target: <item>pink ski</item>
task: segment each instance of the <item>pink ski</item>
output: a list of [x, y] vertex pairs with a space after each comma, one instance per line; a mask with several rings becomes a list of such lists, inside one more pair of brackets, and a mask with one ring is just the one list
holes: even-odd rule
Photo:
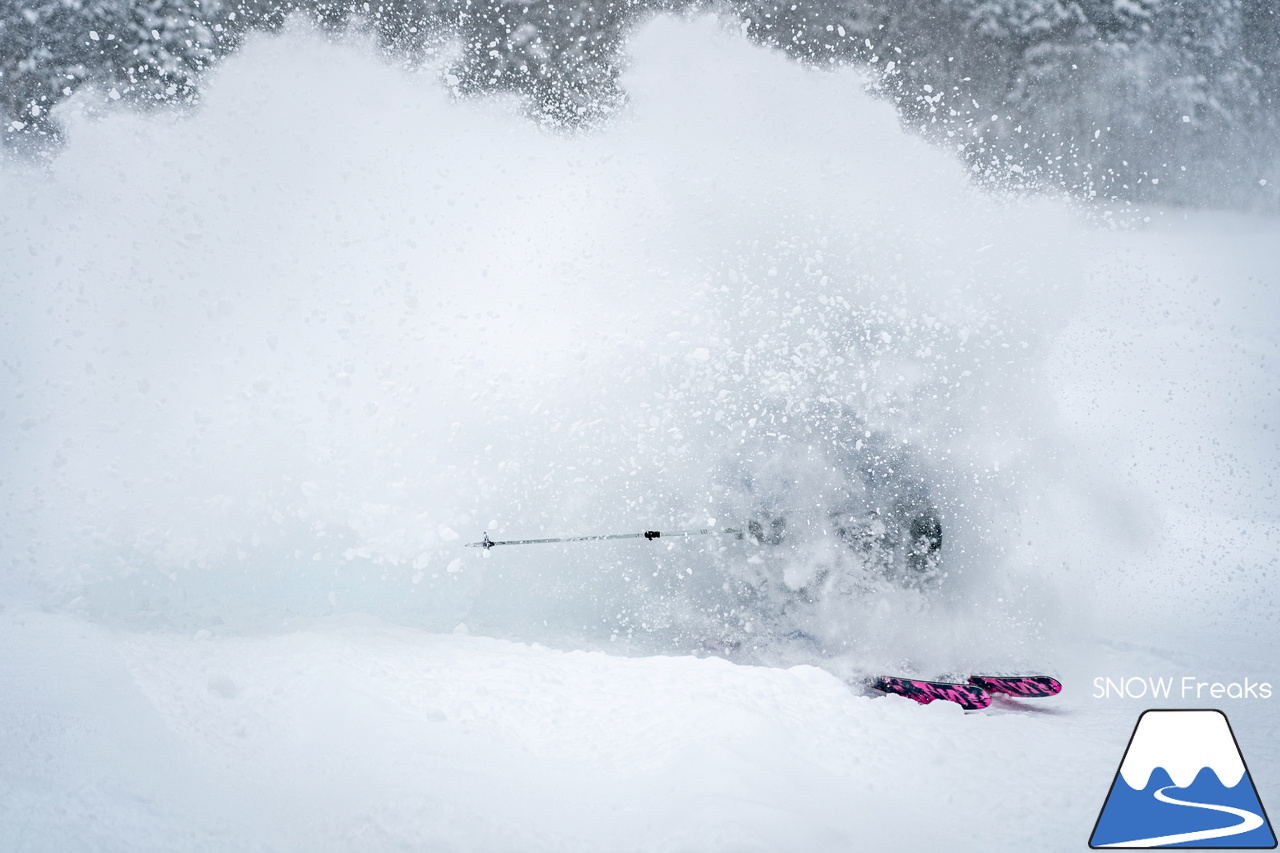
[[1056, 679], [1046, 676], [970, 676], [969, 683], [990, 693], [997, 693], [1026, 698], [1053, 696], [1061, 692], [1062, 686]]
[[944, 682], [934, 682], [888, 676], [878, 676], [870, 680], [870, 685], [873, 689], [904, 696], [922, 704], [927, 704], [935, 700], [943, 700], [953, 702], [968, 710], [974, 710], [987, 707], [991, 702], [991, 697], [984, 689], [976, 685]]

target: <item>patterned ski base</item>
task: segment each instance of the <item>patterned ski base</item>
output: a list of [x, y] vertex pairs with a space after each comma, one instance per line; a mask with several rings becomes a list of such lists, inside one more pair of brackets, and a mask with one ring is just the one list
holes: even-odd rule
[[968, 710], [982, 709], [990, 705], [991, 697], [985, 690], [972, 684], [934, 682], [886, 676], [874, 677], [870, 682], [871, 687], [880, 691], [904, 696], [922, 704], [927, 704], [937, 699], [953, 702]]
[[1062, 684], [1049, 676], [970, 676], [969, 683], [991, 693], [997, 693], [1027, 698], [1054, 696], [1061, 692]]

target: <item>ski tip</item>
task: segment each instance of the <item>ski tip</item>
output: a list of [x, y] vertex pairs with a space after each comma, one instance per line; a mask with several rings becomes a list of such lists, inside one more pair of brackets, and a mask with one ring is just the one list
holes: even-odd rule
[[1052, 696], [1060, 693], [1063, 687], [1059, 681], [1049, 676], [1037, 675], [1033, 676], [971, 676], [968, 682], [989, 692], [1025, 698], [1035, 698]]
[[985, 689], [973, 684], [942, 682], [934, 682], [890, 676], [876, 676], [868, 681], [868, 686], [878, 691], [900, 695], [922, 704], [928, 704], [936, 700], [948, 701], [959, 705], [966, 710], [978, 710], [988, 707], [991, 703], [991, 696]]

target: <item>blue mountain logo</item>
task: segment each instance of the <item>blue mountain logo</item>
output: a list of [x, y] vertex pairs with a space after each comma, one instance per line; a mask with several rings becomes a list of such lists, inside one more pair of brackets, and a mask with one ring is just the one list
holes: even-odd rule
[[1090, 848], [1225, 848], [1270, 849], [1278, 844], [1225, 714], [1216, 710], [1149, 710], [1141, 714], [1091, 836]]

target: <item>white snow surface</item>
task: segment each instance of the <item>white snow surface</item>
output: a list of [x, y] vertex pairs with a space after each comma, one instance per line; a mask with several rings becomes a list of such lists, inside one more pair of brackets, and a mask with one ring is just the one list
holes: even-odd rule
[[[953, 704], [866, 697], [818, 667], [770, 668], [688, 656], [623, 657], [599, 652], [563, 651], [491, 638], [425, 632], [354, 617], [253, 636], [183, 636], [103, 628], [68, 615], [0, 613], [3, 769], [0, 773], [0, 845], [7, 850], [484, 850], [559, 851], [708, 850], [989, 849], [993, 833], [1018, 850], [1083, 850], [1142, 703], [1093, 701], [1087, 683], [1096, 671], [1168, 669], [1173, 654], [1076, 643], [1055, 670], [1067, 686], [1063, 696], [1039, 702], [997, 702], [989, 711], [966, 714]], [[1277, 782], [1276, 718], [1268, 707], [1229, 708], [1264, 799]], [[1248, 659], [1239, 666], [1261, 672], [1268, 663]], [[1212, 675], [1212, 661], [1191, 658], [1201, 671]]]
[[1227, 719], [1221, 712], [1210, 710], [1192, 711], [1154, 711], [1144, 714], [1137, 727], [1119, 770], [1127, 784], [1137, 790], [1144, 790], [1155, 767], [1164, 767], [1177, 787], [1188, 787], [1203, 768], [1211, 768], [1222, 784], [1233, 788], [1245, 774], [1245, 766], [1231, 733]]
[[[41, 170], [0, 162], [0, 439], [0, 849], [16, 851], [612, 851], [1083, 850], [1139, 713], [1148, 707], [1206, 707], [1206, 698], [1094, 699], [1095, 677], [1279, 683], [1277, 360], [1280, 343], [1280, 221], [1237, 214], [1153, 209], [1106, 212], [976, 190], [957, 161], [907, 135], [853, 72], [805, 70], [704, 20], [656, 20], [634, 39], [625, 114], [591, 134], [564, 136], [534, 128], [511, 102], [452, 100], [434, 69], [410, 74], [383, 64], [371, 46], [294, 27], [254, 39], [217, 71], [198, 110], [144, 115], [82, 99], [64, 107], [68, 145]], [[821, 652], [803, 643], [734, 647], [772, 618], [726, 593], [750, 556], [737, 543], [631, 542], [475, 552], [467, 540], [729, 525], [712, 487], [740, 432], [830, 398], [915, 448], [944, 517], [946, 582], [932, 592], [878, 587], [816, 608]], [[941, 675], [1018, 669], [1055, 674], [1066, 687], [1055, 699], [997, 702], [983, 713], [866, 694], [858, 679], [875, 672]], [[1280, 719], [1273, 699], [1222, 699], [1263, 802], [1280, 790]], [[819, 552], [797, 555], [784, 571], [801, 586], [829, 565]]]

